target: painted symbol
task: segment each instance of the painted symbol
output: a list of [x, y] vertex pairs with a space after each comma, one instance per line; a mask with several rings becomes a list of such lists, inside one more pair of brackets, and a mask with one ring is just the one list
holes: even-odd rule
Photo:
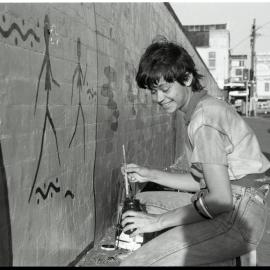
[[78, 124], [79, 114], [81, 113], [82, 120], [83, 122], [83, 131], [84, 151], [84, 162], [85, 160], [85, 119], [84, 114], [81, 103], [81, 99], [82, 85], [85, 84], [85, 80], [87, 68], [86, 68], [84, 77], [83, 74], [80, 62], [81, 52], [81, 42], [79, 37], [77, 40], [77, 52], [78, 62], [72, 78], [72, 88], [71, 99], [71, 103], [72, 105], [73, 95], [74, 81], [77, 74], [77, 81], [78, 95], [79, 97], [77, 114], [75, 127], [74, 130], [72, 137], [69, 143], [69, 149], [76, 133]]
[[[86, 91], [87, 95], [88, 93], [89, 99], [89, 100], [95, 98], [93, 97], [97, 95], [93, 88], [88, 88]], [[87, 85], [88, 87], [88, 82]]]
[[114, 100], [113, 98], [114, 96], [112, 89], [114, 88], [113, 85], [117, 81], [117, 77], [116, 72], [112, 67], [108, 66], [104, 68], [104, 73], [108, 80], [108, 82], [107, 84], [103, 84], [101, 92], [102, 96], [107, 97], [108, 97], [107, 107], [112, 111], [111, 122], [111, 126], [110, 124], [111, 130], [116, 131], [118, 128], [118, 119], [120, 114], [118, 108], [117, 104]]
[[[21, 30], [17, 23], [12, 23], [8, 30], [4, 30], [0, 25], [0, 33], [4, 38], [8, 38], [11, 34], [12, 32], [16, 31], [20, 36], [23, 41], [26, 41], [30, 35], [31, 36], [32, 36], [36, 42], [40, 42], [40, 39], [34, 31], [34, 30], [30, 28], [24, 35]], [[16, 46], [18, 42], [17, 38], [16, 37], [15, 40]], [[3, 17], [3, 21], [5, 22], [5, 17]], [[22, 23], [24, 24], [24, 20]]]
[[[59, 193], [60, 191], [60, 187], [55, 185], [54, 183], [50, 182], [46, 190], [46, 185], [44, 182], [44, 191], [41, 187], [37, 187], [35, 192], [36, 194], [40, 194], [43, 200], [46, 200], [50, 193], [52, 198], [53, 197], [53, 193]], [[58, 178], [56, 178], [56, 184], [58, 184]], [[39, 199], [37, 199], [37, 204], [39, 204]]]
[[[132, 104], [132, 109], [131, 111], [133, 115], [136, 115], [135, 105], [135, 101], [137, 97], [137, 94], [138, 90], [134, 85], [134, 79], [136, 74], [136, 70], [134, 66], [134, 65], [131, 64], [126, 62], [125, 64], [126, 76], [125, 80], [128, 85], [128, 99]], [[134, 93], [134, 89], [136, 90]]]
[[69, 196], [72, 198], [70, 199], [74, 199], [74, 194], [69, 190], [67, 190], [64, 196], [65, 198]]
[[30, 202], [37, 179], [38, 174], [42, 156], [43, 152], [44, 140], [47, 123], [48, 120], [51, 127], [55, 138], [58, 157], [59, 166], [61, 166], [59, 153], [57, 136], [55, 128], [49, 109], [49, 94], [52, 88], [51, 81], [58, 87], [60, 87], [59, 83], [53, 78], [51, 67], [49, 51], [49, 43], [50, 23], [48, 15], [45, 15], [44, 24], [44, 36], [46, 49], [41, 69], [38, 80], [36, 95], [34, 113], [35, 116], [36, 111], [38, 96], [41, 76], [46, 66], [45, 81], [46, 101], [46, 109], [44, 122], [43, 127], [41, 143], [41, 147], [36, 170], [33, 183], [31, 188], [30, 195], [28, 200], [29, 204]]

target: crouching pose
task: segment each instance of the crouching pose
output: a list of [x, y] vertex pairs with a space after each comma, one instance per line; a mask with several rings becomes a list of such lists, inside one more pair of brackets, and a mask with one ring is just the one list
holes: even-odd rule
[[[257, 138], [252, 130], [235, 110], [232, 106], [207, 94], [207, 90], [202, 87], [200, 80], [202, 76], [198, 72], [191, 57], [184, 48], [173, 42], [164, 40], [150, 44], [141, 58], [136, 79], [138, 87], [150, 90], [153, 98], [166, 112], [172, 113], [180, 109], [184, 114], [187, 131], [187, 154], [190, 165], [190, 173], [180, 174], [161, 171], [140, 166], [136, 164], [127, 164], [126, 171], [130, 182], [145, 182], [149, 181], [182, 191], [181, 192], [165, 191], [140, 192], [137, 196], [141, 203], [145, 204], [147, 212], [140, 212], [128, 211], [123, 214], [122, 224], [125, 230], [136, 229], [131, 236], [143, 233], [158, 232], [163, 231], [159, 235], [145, 244], [122, 261], [121, 266], [190, 266], [214, 264], [229, 260], [255, 249], [261, 240], [265, 227], [267, 216], [267, 208], [264, 195], [255, 183], [262, 183], [264, 172], [270, 167], [270, 163], [262, 153]], [[246, 187], [245, 181], [249, 181], [248, 187]], [[123, 174], [126, 169], [122, 168]]]

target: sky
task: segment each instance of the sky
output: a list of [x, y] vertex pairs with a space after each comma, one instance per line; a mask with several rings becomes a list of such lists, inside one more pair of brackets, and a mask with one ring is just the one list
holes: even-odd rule
[[253, 23], [253, 19], [256, 19], [256, 28], [260, 28], [255, 32], [257, 33], [255, 45], [255, 49], [256, 53], [263, 53], [267, 52], [270, 53], [270, 2], [224, 2], [206, 2], [208, 1], [190, 2], [169, 2], [173, 8], [182, 25], [205, 24], [220, 24], [227, 23], [228, 30], [230, 31], [230, 46], [232, 50], [232, 54], [247, 54], [249, 59], [251, 50], [250, 45], [250, 40], [251, 28]]

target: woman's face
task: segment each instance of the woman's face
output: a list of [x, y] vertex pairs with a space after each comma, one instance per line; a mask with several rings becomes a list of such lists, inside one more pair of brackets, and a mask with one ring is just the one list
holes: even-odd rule
[[152, 92], [152, 96], [153, 100], [159, 104], [166, 112], [171, 113], [175, 112], [178, 109], [185, 112], [185, 110], [191, 97], [192, 93], [191, 89], [187, 87], [184, 87], [181, 85], [176, 81], [172, 83], [166, 82], [162, 77], [159, 82], [156, 86], [155, 88]]

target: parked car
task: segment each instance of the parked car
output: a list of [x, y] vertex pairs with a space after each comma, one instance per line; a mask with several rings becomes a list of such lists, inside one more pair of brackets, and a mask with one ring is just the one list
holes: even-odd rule
[[257, 106], [257, 113], [262, 113], [266, 114], [270, 113], [270, 101], [258, 101]]

